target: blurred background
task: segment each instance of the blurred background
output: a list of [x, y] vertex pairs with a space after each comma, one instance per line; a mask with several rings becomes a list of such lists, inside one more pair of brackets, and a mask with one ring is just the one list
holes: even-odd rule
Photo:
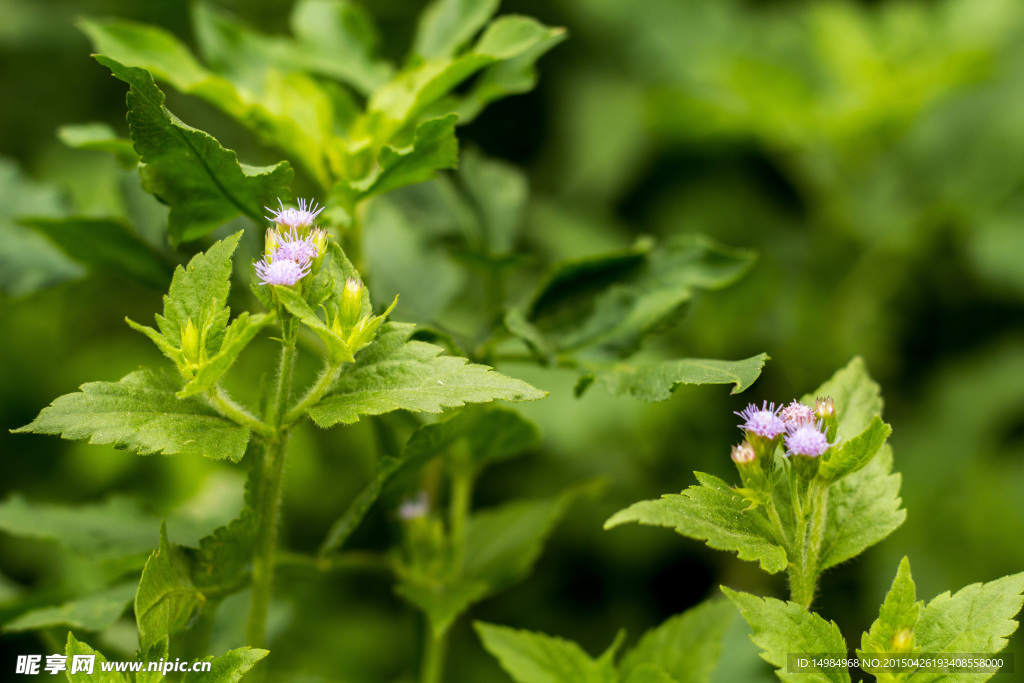
[[[548, 263], [628, 246], [639, 237], [698, 232], [760, 254], [755, 268], [734, 286], [699, 297], [676, 329], [647, 344], [661, 355], [740, 359], [765, 351], [772, 357], [754, 388], [732, 397], [725, 387], [682, 388], [666, 403], [648, 404], [592, 390], [577, 400], [574, 374], [511, 363], [500, 368], [551, 392], [550, 398], [522, 410], [542, 427], [543, 445], [528, 457], [493, 467], [480, 484], [476, 506], [548, 494], [575, 482], [602, 476], [610, 482], [599, 499], [576, 505], [556, 531], [532, 577], [474, 609], [470, 617], [570, 637], [596, 655], [625, 627], [629, 639], [728, 585], [782, 597], [783, 580], [662, 529], [627, 527], [602, 532], [602, 521], [626, 504], [690, 486], [695, 468], [733, 479], [727, 450], [738, 438], [733, 413], [752, 401], [786, 402], [812, 390], [858, 354], [882, 387], [908, 521], [867, 554], [825, 574], [818, 608], [853, 644], [870, 624], [903, 554], [910, 557], [920, 599], [1024, 569], [1024, 4], [1011, 0], [937, 0], [929, 2], [781, 0], [506, 0], [500, 9], [568, 28], [571, 38], [540, 61], [540, 83], [533, 92], [497, 102], [459, 132], [464, 152], [503, 160], [513, 181], [525, 174], [521, 251], [528, 274]], [[86, 504], [126, 495], [148, 512], [212, 524], [232, 518], [241, 503], [241, 473], [227, 464], [137, 455], [51, 437], [10, 435], [56, 397], [92, 380], [115, 380], [142, 364], [161, 362], [152, 344], [123, 324], [124, 316], [146, 323], [159, 308], [162, 286], [82, 267], [15, 223], [18, 214], [126, 217], [154, 236], [167, 213], [138, 188], [138, 174], [107, 153], [72, 148], [56, 136], [62, 125], [100, 120], [125, 135], [125, 87], [89, 57], [90, 46], [73, 24], [76, 16], [116, 16], [161, 25], [194, 46], [187, 3], [171, 0], [0, 0], [0, 454], [0, 496]], [[315, 680], [392, 681], [416, 668], [419, 627], [415, 614], [392, 595], [387, 574], [357, 571], [295, 576], [281, 591], [274, 655]], [[445, 246], [455, 220], [413, 211], [433, 190], [422, 185], [370, 209], [366, 249], [380, 300], [403, 293], [396, 318], [426, 322], [467, 317], [459, 272]], [[282, 537], [289, 548], [308, 552], [373, 473], [373, 425], [367, 420], [345, 430], [300, 432], [290, 455]], [[47, 544], [0, 534], [0, 621], [12, 614], [25, 587], [45, 599], [90, 579], [86, 561]], [[169, 109], [254, 164], [279, 159], [206, 104], [168, 90]], [[379, 22], [385, 54], [397, 60], [408, 46], [422, 2], [378, 0], [366, 5]], [[453, 634], [450, 681], [506, 680], [463, 620]], [[268, 34], [285, 33], [290, 2], [219, 0], [218, 4]], [[353, 540], [355, 547], [384, 548], [395, 539], [393, 507], [380, 506]], [[33, 635], [0, 637], [3, 656], [40, 650]], [[248, 349], [245, 367], [270, 366], [271, 343]], [[740, 631], [729, 646], [756, 655]], [[103, 638], [123, 643], [130, 625]], [[746, 678], [765, 676], [753, 660]], [[245, 611], [244, 599], [221, 611]], [[1019, 636], [1009, 649], [1024, 656]]]

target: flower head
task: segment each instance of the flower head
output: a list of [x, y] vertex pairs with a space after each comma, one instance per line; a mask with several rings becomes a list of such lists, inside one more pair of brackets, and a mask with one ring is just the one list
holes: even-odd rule
[[260, 284], [281, 285], [290, 286], [295, 284], [302, 278], [309, 273], [310, 267], [309, 260], [301, 264], [293, 260], [281, 258], [273, 259], [269, 256], [254, 265], [257, 274], [262, 281]]
[[279, 227], [299, 231], [303, 231], [313, 225], [316, 218], [324, 207], [317, 207], [316, 203], [302, 199], [297, 199], [298, 209], [285, 207], [279, 198], [280, 210], [275, 210], [265, 207], [272, 215], [266, 218], [275, 222]]
[[821, 423], [807, 423], [791, 428], [785, 438], [785, 443], [788, 455], [800, 455], [812, 457], [818, 457], [825, 453], [830, 446], [827, 437], [821, 430]]
[[794, 399], [790, 404], [781, 410], [780, 416], [788, 427], [795, 427], [814, 422], [814, 412], [811, 408]]
[[398, 517], [404, 521], [410, 521], [423, 518], [429, 514], [430, 508], [430, 501], [425, 491], [420, 491], [416, 497], [411, 499], [405, 499], [401, 504], [398, 511]]
[[786, 430], [786, 425], [780, 417], [774, 403], [769, 404], [766, 400], [760, 409], [754, 404], [749, 404], [745, 410], [734, 413], [745, 420], [739, 427], [745, 431], [769, 439], [774, 439]]
[[271, 254], [272, 260], [290, 260], [302, 265], [319, 256], [318, 250], [312, 233], [301, 239], [293, 229], [291, 232], [279, 237], [277, 241], [277, 247]]

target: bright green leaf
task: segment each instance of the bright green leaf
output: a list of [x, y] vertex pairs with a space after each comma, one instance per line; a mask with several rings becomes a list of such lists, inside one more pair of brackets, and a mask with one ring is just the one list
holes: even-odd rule
[[[722, 652], [724, 634], [736, 615], [733, 606], [724, 600], [719, 599], [705, 602], [667, 620], [660, 625], [646, 632], [634, 648], [623, 658], [620, 668], [623, 679], [629, 681], [631, 675], [637, 680], [642, 680], [639, 673], [644, 667], [656, 666], [668, 679], [683, 683], [702, 683], [709, 680]], [[654, 681], [660, 680], [655, 676]]]
[[145, 650], [165, 636], [174, 634], [187, 626], [195, 613], [207, 600], [191, 581], [189, 563], [179, 547], [169, 543], [166, 536], [166, 530], [162, 528], [160, 546], [150, 557], [143, 571], [135, 601], [135, 611], [139, 632], [140, 646]]
[[93, 151], [99, 151], [114, 154], [125, 167], [134, 167], [138, 162], [138, 157], [130, 139], [120, 137], [108, 124], [100, 122], [66, 125], [57, 129], [57, 137], [66, 145], [72, 148]]
[[37, 608], [24, 613], [4, 625], [4, 631], [12, 632], [41, 629], [60, 626], [89, 631], [102, 631], [113, 625], [121, 616], [134, 598], [138, 584], [133, 581], [116, 585], [102, 592], [68, 601], [58, 606]]
[[574, 642], [547, 635], [479, 622], [475, 622], [474, 626], [485, 648], [498, 659], [503, 669], [518, 683], [618, 683], [618, 677], [611, 659], [603, 657], [596, 660], [592, 658]]
[[[1008, 638], [1017, 628], [1018, 624], [1014, 618], [1024, 604], [1024, 573], [1017, 573], [986, 583], [972, 584], [953, 594], [946, 592], [931, 600], [921, 612], [915, 631], [915, 637], [922, 652], [941, 654], [965, 653], [996, 654], [1006, 647]], [[966, 683], [987, 680], [994, 674], [949, 673], [918, 673], [908, 680], [914, 683]]]
[[593, 382], [613, 395], [623, 395], [646, 401], [666, 401], [680, 385], [733, 384], [732, 394], [740, 393], [750, 387], [759, 376], [768, 356], [763, 353], [741, 361], [727, 361], [711, 359], [680, 359], [649, 363], [635, 364], [622, 362], [602, 367], [595, 364], [585, 366], [593, 373]]
[[[125, 674], [114, 672], [106, 672], [102, 670], [102, 664], [108, 661], [103, 655], [88, 645], [79, 641], [74, 636], [69, 630], [65, 651], [67, 671], [65, 672], [66, 680], [70, 683], [130, 683], [130, 679]], [[76, 655], [94, 656], [93, 673], [88, 673], [82, 671], [72, 674], [72, 658]]]
[[905, 556], [899, 566], [897, 574], [889, 591], [880, 609], [879, 617], [863, 635], [858, 656], [864, 658], [876, 655], [886, 655], [902, 652], [919, 652], [921, 647], [914, 647], [913, 632], [918, 621], [923, 603], [916, 600], [916, 588], [911, 575], [909, 561]]
[[879, 451], [892, 431], [891, 427], [882, 421], [881, 417], [876, 415], [866, 429], [860, 434], [841, 443], [837, 450], [823, 457], [819, 469], [819, 475], [829, 482], [834, 482], [865, 467]]
[[660, 499], [638, 502], [612, 516], [603, 526], [607, 529], [629, 522], [673, 528], [682, 535], [704, 541], [712, 548], [737, 552], [740, 559], [759, 562], [764, 571], [775, 574], [787, 567], [787, 555], [783, 546], [779, 544], [767, 518], [760, 508], [749, 510], [749, 503], [723, 481], [711, 475], [696, 472], [700, 485], [692, 486], [680, 494], [665, 494]]
[[793, 602], [783, 602], [773, 598], [760, 598], [746, 593], [733, 591], [723, 586], [722, 591], [739, 609], [744, 618], [754, 631], [751, 640], [762, 649], [762, 658], [776, 667], [779, 678], [788, 683], [849, 683], [850, 677], [846, 670], [825, 670], [790, 673], [787, 669], [787, 659], [790, 654], [824, 654], [843, 659], [847, 658], [846, 644], [836, 624], [825, 619]]
[[421, 14], [413, 47], [414, 52], [424, 58], [444, 58], [453, 56], [475, 36], [497, 10], [500, 0], [434, 0]]
[[239, 315], [226, 329], [218, 351], [199, 366], [194, 376], [177, 395], [180, 399], [197, 394], [216, 386], [220, 379], [230, 368], [241, 352], [262, 328], [276, 320], [275, 313], [251, 315], [246, 311]]
[[331, 393], [310, 410], [309, 415], [320, 427], [329, 427], [340, 422], [348, 424], [358, 421], [360, 415], [377, 415], [401, 409], [417, 412], [440, 413], [446, 408], [496, 400], [522, 401], [542, 398], [545, 394], [526, 383], [503, 375], [486, 366], [467, 363], [466, 359], [440, 355], [442, 348], [426, 343], [408, 340], [413, 328], [410, 324], [388, 323], [381, 328], [374, 343], [362, 351], [354, 364], [349, 365]]
[[[159, 662], [161, 659], [166, 661], [169, 649], [169, 637], [165, 636], [151, 645], [148, 649], [139, 652], [137, 656], [138, 660], [144, 662]], [[164, 679], [164, 672], [157, 670], [149, 671], [147, 666], [147, 670], [138, 672], [135, 683], [163, 683]]]
[[59, 434], [65, 439], [86, 439], [95, 444], [111, 444], [144, 455], [157, 453], [195, 455], [216, 459], [227, 459], [237, 462], [244, 455], [250, 434], [249, 430], [225, 419], [204, 403], [195, 398], [179, 399], [175, 395], [181, 388], [180, 383], [162, 374], [147, 370], [139, 370], [128, 375], [118, 382], [94, 382], [83, 384], [79, 392], [59, 397], [30, 424], [12, 431], [19, 433]]
[[881, 414], [883, 406], [879, 385], [870, 377], [863, 359], [856, 357], [836, 373], [813, 393], [803, 396], [800, 401], [807, 405], [814, 406], [816, 397], [832, 396], [838, 411], [837, 415], [839, 426], [838, 439], [843, 440], [862, 433], [876, 416]]
[[122, 222], [110, 219], [96, 219], [84, 217], [69, 217], [57, 219], [24, 219], [22, 223], [48, 238], [70, 257], [94, 269], [123, 274], [160, 289], [166, 288], [170, 275], [170, 267], [162, 257], [134, 231]]
[[252, 667], [269, 654], [269, 650], [247, 647], [242, 647], [227, 652], [214, 658], [208, 657], [201, 661], [211, 661], [212, 666], [210, 672], [187, 672], [182, 678], [182, 683], [237, 683]]
[[287, 196], [293, 173], [287, 161], [273, 166], [257, 167], [240, 164], [235, 153], [224, 148], [210, 135], [187, 125], [166, 109], [164, 95], [156, 85], [151, 74], [144, 69], [124, 65], [104, 55], [97, 55], [96, 60], [111, 70], [114, 76], [130, 85], [128, 122], [132, 141], [143, 163], [140, 171], [144, 188], [170, 206], [169, 233], [172, 244], [198, 239], [235, 217], [243, 214], [258, 223], [263, 223], [263, 207], [272, 204], [280, 197]]

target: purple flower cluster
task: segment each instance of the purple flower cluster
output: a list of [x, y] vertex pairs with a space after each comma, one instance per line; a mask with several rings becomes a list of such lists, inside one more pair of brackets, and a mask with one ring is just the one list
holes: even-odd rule
[[281, 209], [277, 211], [267, 208], [273, 215], [267, 218], [276, 222], [278, 227], [267, 230], [267, 250], [264, 258], [254, 266], [262, 284], [290, 286], [295, 284], [309, 273], [314, 259], [320, 255], [326, 238], [326, 232], [318, 228], [307, 232], [304, 236], [300, 236], [301, 232], [306, 231], [323, 209], [317, 208], [315, 203], [298, 199], [298, 209], [289, 208], [285, 209], [279, 199]]
[[279, 211], [266, 207], [264, 208], [273, 215], [266, 217], [280, 227], [295, 231], [300, 231], [312, 226], [319, 213], [323, 211], [324, 207], [317, 207], [316, 203], [302, 199], [297, 199], [298, 209], [285, 207], [279, 198]]
[[776, 408], [775, 404], [765, 401], [760, 409], [754, 404], [749, 404], [745, 410], [734, 413], [744, 420], [739, 427], [748, 434], [772, 441], [783, 434], [787, 455], [802, 455], [816, 458], [826, 452], [831, 445], [822, 430], [823, 426], [822, 421], [815, 421], [814, 411], [796, 400], [784, 408]]

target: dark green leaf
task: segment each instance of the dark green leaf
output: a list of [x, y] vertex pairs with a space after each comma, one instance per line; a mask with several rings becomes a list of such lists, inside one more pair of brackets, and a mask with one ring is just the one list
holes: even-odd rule
[[724, 600], [719, 599], [705, 602], [667, 620], [660, 625], [646, 632], [636, 646], [623, 658], [620, 668], [623, 680], [629, 681], [631, 675], [640, 680], [640, 673], [645, 666], [654, 666], [677, 683], [702, 683], [709, 680], [722, 652], [723, 636], [736, 615], [733, 606]]
[[666, 401], [680, 385], [733, 384], [732, 394], [740, 393], [750, 387], [759, 376], [768, 356], [763, 353], [741, 361], [727, 361], [711, 359], [680, 359], [641, 364], [635, 364], [622, 362], [602, 367], [593, 363], [585, 367], [592, 372], [593, 382], [613, 395], [624, 395], [646, 401]]
[[11, 632], [34, 630], [61, 626], [89, 631], [102, 631], [110, 627], [120, 618], [134, 598], [138, 584], [133, 581], [116, 585], [102, 592], [68, 601], [58, 606], [38, 608], [29, 611], [4, 625], [4, 631]]
[[377, 472], [371, 481], [354, 499], [341, 517], [334, 522], [320, 548], [320, 554], [324, 555], [342, 547], [352, 533], [358, 526], [379, 496], [386, 485], [399, 470], [404, 468], [410, 464], [408, 460], [385, 456], [378, 462]]
[[760, 598], [746, 593], [733, 591], [723, 586], [722, 591], [739, 609], [744, 618], [754, 631], [751, 638], [763, 651], [761, 657], [776, 667], [779, 678], [788, 683], [849, 683], [850, 677], [847, 671], [824, 670], [790, 673], [787, 669], [787, 658], [788, 654], [813, 653], [827, 654], [842, 659], [848, 658], [846, 644], [836, 624], [829, 621], [793, 602], [784, 602], [771, 598]]
[[237, 462], [244, 454], [250, 435], [249, 430], [225, 419], [204, 403], [195, 398], [179, 399], [175, 395], [181, 388], [180, 383], [162, 374], [140, 369], [117, 382], [93, 382], [82, 385], [79, 392], [62, 396], [42, 411], [32, 423], [13, 431], [17, 433], [59, 434], [66, 439], [86, 439], [95, 444], [110, 444], [146, 455], [155, 453], [197, 455], [217, 459], [227, 459]]
[[320, 426], [329, 427], [340, 422], [347, 424], [358, 421], [360, 415], [377, 415], [401, 409], [417, 412], [439, 413], [448, 408], [500, 399], [512, 401], [537, 400], [545, 394], [526, 383], [500, 374], [483, 365], [468, 364], [466, 359], [440, 355], [442, 349], [434, 345], [408, 340], [413, 328], [410, 324], [386, 323], [381, 329], [374, 343], [364, 350], [342, 376], [331, 393], [309, 411], [310, 416]]
[[638, 502], [612, 516], [603, 526], [607, 529], [629, 522], [673, 528], [682, 535], [704, 541], [712, 548], [737, 552], [740, 559], [759, 562], [762, 569], [769, 573], [777, 573], [787, 567], [787, 553], [777, 540], [769, 522], [761, 508], [747, 509], [750, 504], [723, 481], [711, 475], [695, 472], [701, 485], [692, 486], [680, 494], [665, 494], [660, 499]]
[[198, 239], [235, 217], [244, 215], [262, 224], [264, 207], [287, 195], [293, 172], [286, 161], [273, 166], [256, 167], [240, 164], [234, 152], [224, 148], [210, 135], [185, 124], [166, 109], [163, 94], [145, 69], [128, 66], [103, 55], [97, 55], [96, 60], [110, 69], [114, 76], [130, 85], [128, 122], [132, 141], [143, 163], [141, 170], [144, 188], [171, 207], [169, 218], [169, 233], [172, 244]]
[[830, 451], [821, 461], [819, 471], [820, 476], [830, 483], [838, 480], [861, 469], [868, 464], [881, 448], [892, 431], [890, 426], [882, 421], [881, 417], [876, 415], [868, 427], [860, 434], [841, 443], [837, 451]]
[[500, 0], [435, 0], [421, 13], [413, 48], [414, 53], [426, 58], [444, 58], [451, 57], [472, 40], [497, 10]]
[[574, 642], [547, 635], [479, 622], [475, 622], [474, 626], [485, 648], [498, 659], [503, 669], [518, 683], [618, 683], [618, 678], [611, 656], [606, 655], [596, 660], [592, 658]]
[[167, 539], [165, 529], [161, 529], [161, 545], [150, 557], [143, 572], [135, 600], [135, 610], [141, 648], [145, 650], [165, 636], [171, 635], [185, 628], [190, 622], [194, 614], [207, 600], [191, 581], [189, 564], [180, 547], [170, 544]]
[[541, 438], [537, 427], [514, 410], [496, 405], [467, 407], [457, 412], [451, 417], [419, 428], [410, 438], [403, 452], [403, 459], [420, 462], [450, 449], [458, 442], [463, 440], [474, 468], [478, 471], [491, 463], [521, 454], [536, 446]]
[[24, 219], [21, 223], [44, 235], [60, 247], [63, 252], [77, 261], [98, 270], [110, 271], [126, 275], [160, 289], [166, 287], [170, 277], [170, 267], [160, 255], [135, 232], [122, 222], [110, 219], [95, 219], [83, 217], [70, 217], [58, 219]]

